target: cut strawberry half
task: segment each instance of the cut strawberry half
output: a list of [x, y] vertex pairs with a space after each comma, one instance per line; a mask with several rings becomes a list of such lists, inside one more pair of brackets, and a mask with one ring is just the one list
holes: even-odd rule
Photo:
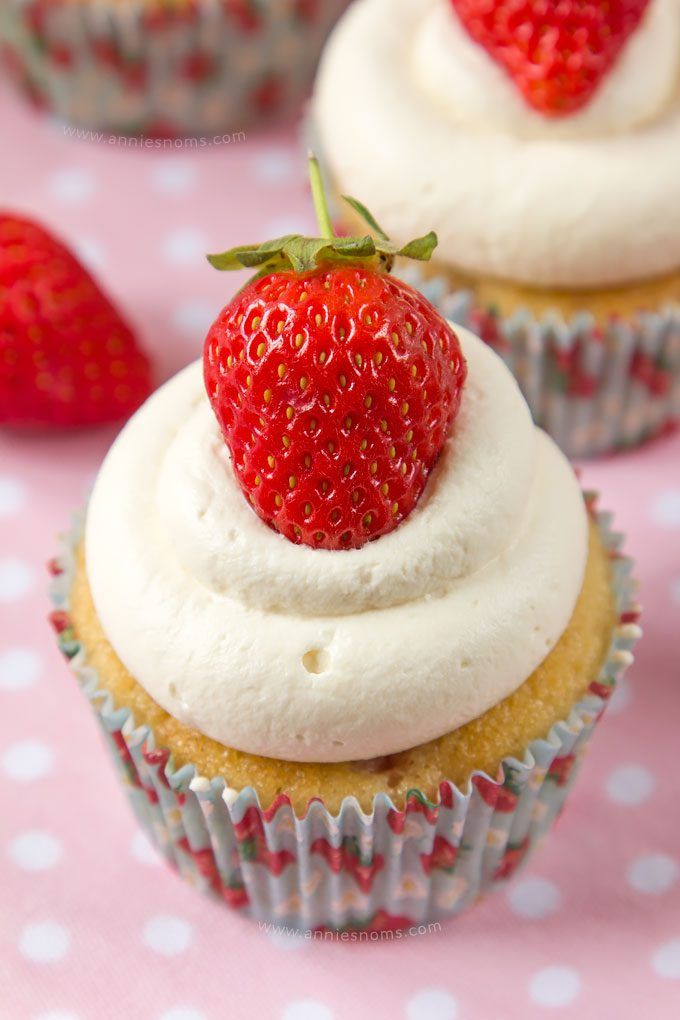
[[650, 0], [493, 0], [451, 0], [454, 9], [470, 36], [506, 71], [531, 107], [548, 117], [568, 116], [586, 106], [616, 62], [630, 36], [638, 26]]

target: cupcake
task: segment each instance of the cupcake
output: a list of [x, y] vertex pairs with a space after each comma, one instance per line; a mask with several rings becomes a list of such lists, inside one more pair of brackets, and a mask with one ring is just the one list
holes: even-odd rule
[[586, 745], [638, 633], [630, 565], [608, 523], [583, 496], [570, 465], [550, 438], [536, 428], [513, 377], [495, 353], [467, 329], [454, 329], [420, 293], [386, 272], [396, 255], [427, 259], [436, 239], [430, 234], [397, 250], [371, 218], [377, 237], [333, 237], [313, 161], [313, 185], [323, 237], [290, 236], [211, 258], [217, 268], [253, 267], [257, 275], [221, 312], [206, 338], [204, 355], [154, 394], [122, 431], [100, 470], [84, 520], [68, 537], [55, 570], [53, 623], [105, 735], [138, 818], [169, 860], [190, 880], [256, 917], [305, 929], [402, 927], [455, 914], [489, 888], [507, 879], [546, 831], [564, 803]]
[[348, 0], [7, 0], [0, 9], [0, 52], [14, 80], [37, 102], [68, 122], [89, 130], [162, 137], [201, 136], [217, 143], [244, 140], [243, 130], [280, 120], [296, 112], [311, 83], [323, 41]]
[[[436, 227], [440, 242], [425, 289], [446, 314], [475, 329], [504, 358], [516, 376], [536, 420], [574, 457], [625, 447], [671, 426], [680, 413], [680, 40], [680, 6], [673, 0], [541, 4], [487, 3], [476, 0], [359, 0], [341, 21], [328, 44], [317, 79], [312, 117], [334, 191], [361, 194], [392, 236], [399, 240], [427, 225]], [[338, 205], [339, 220], [354, 225], [346, 207]]]

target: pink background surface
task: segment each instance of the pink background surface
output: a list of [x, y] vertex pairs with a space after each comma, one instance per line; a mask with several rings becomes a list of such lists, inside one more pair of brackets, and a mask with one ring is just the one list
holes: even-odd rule
[[[645, 634], [636, 662], [613, 700], [567, 810], [542, 850], [517, 881], [438, 933], [382, 944], [321, 944], [259, 931], [257, 925], [201, 897], [158, 861], [129, 814], [85, 702], [58, 653], [44, 618], [48, 612], [43, 565], [56, 551], [55, 538], [84, 497], [115, 430], [62, 437], [0, 437], [0, 852], [3, 864], [0, 915], [0, 1018], [31, 1020], [213, 1020], [229, 1016], [305, 1020], [386, 1017], [426, 1020], [562, 1017], [667, 1020], [680, 1012], [680, 788], [675, 757], [680, 699], [680, 435], [584, 468], [584, 481], [602, 491], [602, 507], [612, 507], [638, 561]], [[76, 247], [127, 312], [156, 361], [159, 381], [199, 355], [205, 329], [238, 282], [208, 268], [203, 252], [312, 226], [303, 158], [293, 130], [199, 152], [136, 151], [76, 140], [23, 107], [14, 97], [0, 93], [2, 205], [34, 213]]]

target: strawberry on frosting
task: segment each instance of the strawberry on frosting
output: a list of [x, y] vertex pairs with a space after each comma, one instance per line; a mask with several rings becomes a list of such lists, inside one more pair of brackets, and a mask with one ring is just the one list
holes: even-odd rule
[[640, 22], [650, 0], [494, 0], [451, 0], [456, 13], [472, 38], [488, 52], [507, 72], [530, 106], [548, 117], [558, 117], [572, 114], [586, 106], [618, 58], [625, 44]]
[[[449, 325], [416, 290], [385, 272], [397, 251], [364, 208], [352, 199], [352, 205], [366, 220], [376, 237], [333, 237], [325, 206], [316, 161], [311, 159], [312, 185], [324, 237], [315, 239], [292, 236], [210, 257], [218, 269], [259, 267], [258, 275], [225, 307], [210, 330], [204, 348], [205, 387], [230, 451], [238, 483], [260, 518], [294, 542], [327, 549], [355, 548], [393, 530], [415, 508], [458, 410], [466, 369], [457, 337]], [[431, 234], [399, 249], [401, 255], [427, 259], [437, 239]]]
[[[361, 0], [351, 5], [328, 42], [317, 78], [313, 108], [314, 122], [330, 175], [337, 188], [358, 193], [396, 241], [414, 235], [426, 225], [436, 225], [438, 236], [437, 263], [473, 279], [509, 281], [536, 290], [596, 290], [621, 287], [676, 272], [680, 261], [680, 94], [680, 6], [676, 0], [612, 0], [608, 3], [567, 0], [456, 0], [455, 8], [450, 0]], [[382, 160], [366, 159], [368, 152], [381, 152]]]

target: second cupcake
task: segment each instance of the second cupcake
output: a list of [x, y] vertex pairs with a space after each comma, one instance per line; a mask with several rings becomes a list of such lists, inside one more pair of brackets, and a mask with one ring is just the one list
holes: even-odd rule
[[[627, 446], [671, 426], [680, 412], [680, 6], [673, 0], [544, 4], [482, 3], [477, 0], [358, 0], [331, 37], [318, 77], [312, 115], [335, 191], [362, 194], [390, 234], [400, 241], [427, 224], [436, 227], [441, 243], [427, 275], [437, 278], [425, 290], [450, 316], [471, 326], [498, 350], [516, 375], [535, 417], [571, 456], [591, 454]], [[346, 208], [339, 206], [339, 217], [349, 223]]]

